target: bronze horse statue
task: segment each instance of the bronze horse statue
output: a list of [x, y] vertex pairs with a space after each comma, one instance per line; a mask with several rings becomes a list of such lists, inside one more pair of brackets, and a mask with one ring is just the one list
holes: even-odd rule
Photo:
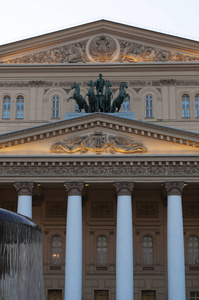
[[[122, 104], [125, 99], [125, 98], [129, 97], [130, 100], [130, 97], [128, 93], [127, 94], [125, 88], [128, 88], [128, 86], [126, 82], [122, 82], [120, 85], [119, 92], [119, 94], [115, 99], [112, 104], [111, 111], [112, 112], [110, 113], [119, 112], [120, 109]], [[116, 109], [117, 107], [117, 111]]]
[[71, 87], [71, 89], [75, 89], [74, 94], [73, 92], [73, 96], [72, 96], [67, 99], [67, 103], [70, 99], [72, 99], [76, 100], [76, 102], [79, 107], [79, 111], [80, 113], [83, 108], [87, 114], [89, 109], [89, 108], [87, 103], [80, 93], [80, 89], [78, 84], [76, 83], [74, 83]]
[[100, 95], [100, 108], [102, 112], [110, 113], [111, 109], [111, 98], [113, 97], [112, 90], [111, 92], [110, 87], [113, 85], [111, 85], [110, 81], [106, 81], [105, 86], [105, 91], [104, 95]]
[[90, 86], [90, 88], [87, 93], [84, 97], [85, 100], [87, 95], [88, 96], [89, 108], [88, 112], [90, 113], [97, 112], [98, 112], [99, 108], [98, 97], [95, 95], [94, 90], [94, 84], [92, 80], [90, 82], [89, 80], [88, 86]]

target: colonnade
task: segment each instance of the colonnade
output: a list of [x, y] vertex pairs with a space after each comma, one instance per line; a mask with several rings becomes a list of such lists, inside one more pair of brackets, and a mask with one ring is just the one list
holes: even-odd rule
[[[186, 300], [185, 285], [185, 274], [184, 251], [183, 229], [182, 206], [182, 191], [184, 187], [184, 182], [166, 182], [165, 187], [167, 194], [167, 250], [168, 272], [168, 300], [174, 300], [178, 299], [182, 300]], [[116, 300], [133, 300], [133, 227], [132, 216], [132, 194], [134, 186], [134, 182], [116, 182], [115, 186], [117, 193], [117, 230], [116, 253]], [[65, 263], [66, 267], [65, 274], [65, 300], [82, 300], [82, 195], [84, 186], [84, 182], [68, 182], [64, 184], [68, 194], [66, 234], [66, 256]], [[32, 196], [34, 188], [34, 183], [30, 182], [16, 182], [15, 186], [18, 192], [18, 207], [17, 212], [32, 219]]]

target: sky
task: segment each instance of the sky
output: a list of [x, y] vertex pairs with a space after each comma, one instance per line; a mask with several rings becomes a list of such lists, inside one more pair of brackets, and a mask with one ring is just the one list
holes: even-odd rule
[[2, 0], [1, 6], [0, 25], [0, 45], [64, 29], [78, 25], [91, 22], [96, 20], [105, 19], [138, 27], [186, 38], [199, 41], [199, 0], [124, 0], [120, 1], [116, 0], [49, 0]]

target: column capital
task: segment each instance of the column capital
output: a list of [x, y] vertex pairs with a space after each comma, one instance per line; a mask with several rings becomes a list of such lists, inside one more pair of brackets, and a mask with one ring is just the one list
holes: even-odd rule
[[34, 189], [35, 185], [34, 182], [15, 182], [14, 187], [15, 185], [16, 190], [18, 191], [18, 195], [20, 196], [24, 195], [25, 196], [32, 196], [33, 194]]
[[118, 196], [125, 195], [129, 195], [131, 196], [134, 186], [134, 183], [132, 182], [115, 182], [115, 186], [117, 193]]
[[184, 182], [165, 182], [165, 188], [168, 196], [173, 195], [180, 195], [180, 197], [184, 188], [185, 184]]
[[74, 195], [78, 196], [82, 196], [83, 192], [84, 184], [83, 182], [65, 182], [65, 184], [64, 185], [68, 193], [68, 196], [74, 196]]

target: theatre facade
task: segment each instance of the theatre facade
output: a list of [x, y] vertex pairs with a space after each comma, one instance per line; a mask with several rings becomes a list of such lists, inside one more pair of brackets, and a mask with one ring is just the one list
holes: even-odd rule
[[[41, 226], [43, 233], [43, 268], [46, 300], [199, 300], [199, 71], [199, 42], [103, 20], [95, 22], [1, 46], [0, 47], [0, 207], [26, 215]], [[118, 113], [114, 100], [119, 97], [123, 102]], [[93, 105], [88, 103], [91, 98], [97, 102]]]

